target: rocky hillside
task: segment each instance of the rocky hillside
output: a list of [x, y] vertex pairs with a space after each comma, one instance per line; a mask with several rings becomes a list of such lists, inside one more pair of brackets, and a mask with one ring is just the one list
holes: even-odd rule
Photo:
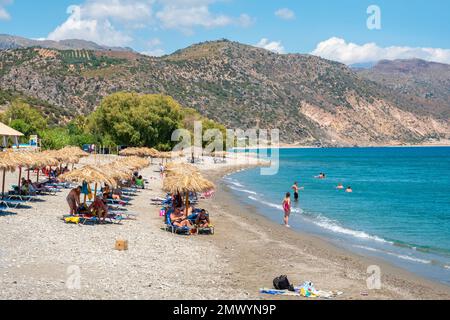
[[409, 101], [410, 106], [414, 111], [425, 115], [430, 114], [443, 119], [450, 119], [450, 65], [425, 61], [417, 59], [411, 60], [381, 61], [371, 68], [364, 70], [358, 70], [359, 74], [388, 88], [392, 93], [397, 95], [399, 99]]
[[[283, 142], [293, 143], [331, 145], [366, 145], [412, 143], [421, 143], [432, 139], [449, 138], [450, 126], [446, 114], [412, 106], [408, 98], [385, 85], [369, 79], [365, 74], [358, 74], [344, 65], [309, 55], [279, 55], [262, 49], [224, 40], [199, 44], [160, 58], [151, 58], [131, 52], [80, 50], [59, 50], [31, 48], [0, 51], [0, 89], [13, 91], [44, 101], [55, 107], [77, 113], [87, 113], [95, 108], [102, 97], [117, 91], [135, 91], [145, 93], [164, 93], [172, 96], [182, 104], [196, 109], [206, 116], [233, 128], [280, 128]], [[441, 106], [448, 109], [448, 100]]]

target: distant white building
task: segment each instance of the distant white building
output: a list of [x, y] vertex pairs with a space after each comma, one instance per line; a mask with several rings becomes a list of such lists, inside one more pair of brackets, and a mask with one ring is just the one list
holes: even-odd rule
[[24, 136], [24, 134], [0, 122], [0, 134], [2, 146], [5, 148], [10, 144], [10, 140], [15, 146], [19, 147], [20, 144], [19, 139], [20, 137]]

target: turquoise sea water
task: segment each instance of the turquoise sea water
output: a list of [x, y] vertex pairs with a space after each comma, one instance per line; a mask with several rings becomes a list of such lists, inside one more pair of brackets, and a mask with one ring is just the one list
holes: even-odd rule
[[[257, 207], [260, 213], [281, 224], [283, 214], [281, 205], [285, 192], [292, 192], [291, 187], [295, 180], [306, 189], [300, 192], [300, 203], [293, 203], [293, 212], [290, 223], [295, 230], [304, 231], [324, 237], [338, 245], [364, 255], [380, 257], [394, 264], [424, 276], [450, 285], [450, 147], [431, 147], [429, 148], [360, 148], [338, 149], [284, 149], [280, 151], [280, 172], [274, 176], [262, 176], [259, 169], [243, 171], [226, 177], [225, 181], [240, 202]], [[337, 183], [343, 183], [345, 187], [351, 186], [354, 192], [350, 194], [336, 190]], [[327, 174], [327, 179], [321, 180], [313, 178], [323, 171]]]

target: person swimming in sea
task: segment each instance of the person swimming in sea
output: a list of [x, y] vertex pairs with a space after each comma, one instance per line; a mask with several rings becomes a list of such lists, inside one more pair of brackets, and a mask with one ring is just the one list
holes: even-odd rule
[[353, 193], [352, 187], [350, 186], [346, 189], [346, 193]]
[[341, 183], [340, 182], [336, 188], [338, 190], [343, 190], [344, 188], [343, 184]]
[[325, 173], [321, 173], [317, 176], [314, 177], [317, 179], [322, 179], [320, 180], [325, 179], [326, 179], [326, 174]]
[[291, 213], [291, 194], [288, 192], [285, 197], [283, 201], [282, 205], [284, 212], [284, 225], [289, 228], [290, 228], [289, 222], [289, 218]]

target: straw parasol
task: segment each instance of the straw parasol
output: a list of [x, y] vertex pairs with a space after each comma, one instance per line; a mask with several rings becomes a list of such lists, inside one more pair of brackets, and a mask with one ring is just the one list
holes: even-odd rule
[[159, 152], [158, 158], [164, 161], [165, 158], [166, 162], [170, 159], [174, 158], [175, 156], [176, 158], [176, 154], [171, 152]]
[[89, 154], [81, 149], [81, 148], [73, 146], [67, 146], [62, 149], [58, 150], [61, 152], [66, 153], [74, 157], [78, 158], [85, 157], [89, 156]]
[[112, 179], [119, 180], [125, 180], [129, 179], [132, 175], [132, 173], [130, 169], [122, 167], [119, 163], [115, 162], [99, 167], [99, 170], [103, 172], [108, 172], [108, 174]]
[[14, 152], [14, 156], [16, 160], [16, 162], [19, 168], [18, 187], [21, 188], [22, 172], [22, 167], [27, 167], [28, 171], [28, 174], [27, 179], [29, 179], [29, 171], [32, 166], [34, 166], [36, 157], [34, 153], [28, 152]]
[[209, 191], [215, 189], [215, 187], [213, 183], [206, 179], [198, 172], [194, 172], [188, 173], [186, 172], [182, 174], [171, 175], [165, 178], [163, 184], [163, 190], [172, 194], [185, 194], [186, 198], [186, 207], [190, 206], [189, 205], [189, 192], [197, 193]]
[[182, 163], [173, 163], [167, 165], [165, 171], [167, 172], [167, 176], [178, 175], [182, 175], [186, 173], [199, 173], [199, 169], [196, 167], [190, 164]]
[[136, 156], [138, 152], [137, 149], [138, 148], [128, 148], [123, 150], [118, 153], [122, 156]]
[[132, 156], [132, 157], [123, 158], [117, 161], [116, 160], [117, 165], [122, 166], [128, 168], [132, 170], [138, 170], [149, 166], [150, 162], [146, 159], [141, 158], [136, 156]]
[[1, 152], [0, 155], [0, 169], [1, 169], [3, 173], [2, 182], [2, 198], [4, 198], [5, 190], [5, 183], [6, 173], [7, 171], [12, 172], [14, 172], [18, 165], [17, 158], [17, 157], [14, 152], [10, 151], [5, 151], [7, 152]]
[[[112, 186], [116, 186], [116, 182], [110, 175], [105, 173], [101, 170], [97, 168], [88, 165], [79, 169], [74, 170], [71, 172], [61, 175], [60, 178], [63, 181], [72, 182], [82, 184], [86, 182], [87, 184], [95, 183], [94, 195], [96, 195], [98, 183], [104, 183]], [[86, 194], [85, 196], [84, 202], [86, 202]]]

